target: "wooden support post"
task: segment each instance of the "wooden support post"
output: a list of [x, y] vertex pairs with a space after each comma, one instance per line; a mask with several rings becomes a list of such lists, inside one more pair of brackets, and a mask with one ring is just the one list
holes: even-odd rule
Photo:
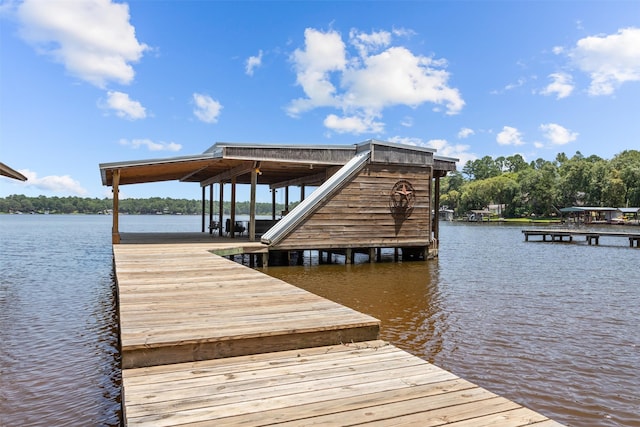
[[230, 221], [230, 225], [229, 229], [231, 236], [231, 238], [235, 238], [235, 220], [236, 188], [236, 178], [234, 175], [231, 182], [231, 204]]
[[267, 252], [262, 254], [262, 268], [267, 268], [269, 264], [269, 252]]
[[353, 251], [351, 248], [347, 248], [345, 252], [345, 264], [352, 264], [353, 258]]
[[302, 202], [305, 198], [305, 186], [303, 183], [300, 187], [300, 202]]
[[382, 260], [382, 248], [377, 248], [377, 262], [381, 262]]
[[202, 191], [201, 200], [201, 232], [205, 233], [206, 227], [205, 221], [206, 215], [205, 217], [206, 203], [206, 187], [202, 186], [204, 187], [201, 187]]
[[394, 249], [394, 262], [398, 262], [399, 258], [399, 249], [400, 248], [396, 247]]
[[439, 241], [439, 214], [440, 192], [440, 176], [435, 177], [434, 192], [434, 200], [433, 209], [434, 213], [433, 222], [434, 220], [433, 229], [433, 236], [437, 244]]
[[121, 170], [117, 169], [113, 171], [112, 183], [113, 199], [113, 210], [112, 215], [113, 219], [112, 228], [112, 244], [120, 244], [119, 225], [119, 189], [120, 171]]
[[288, 212], [289, 210], [289, 186], [285, 187], [285, 212]]
[[219, 198], [219, 225], [218, 223], [219, 229], [219, 236], [222, 236], [223, 230], [224, 208], [224, 182], [221, 181], [219, 184], [220, 185]]
[[277, 191], [274, 187], [272, 190], [271, 188], [272, 196], [272, 220], [276, 220], [276, 193]]
[[214, 212], [213, 213], [214, 207], [214, 202], [213, 197], [214, 199], [214, 193], [213, 184], [210, 184], [209, 189], [209, 234], [213, 234], [213, 228], [210, 226], [212, 225]]
[[375, 262], [376, 256], [376, 248], [369, 248], [369, 263], [371, 263]]
[[304, 251], [298, 251], [297, 264], [299, 266], [305, 265], [304, 264]]
[[251, 171], [251, 178], [250, 201], [250, 208], [249, 231], [249, 240], [253, 242], [255, 239], [256, 232], [255, 234], [256, 210], [256, 198], [257, 176], [257, 168]]

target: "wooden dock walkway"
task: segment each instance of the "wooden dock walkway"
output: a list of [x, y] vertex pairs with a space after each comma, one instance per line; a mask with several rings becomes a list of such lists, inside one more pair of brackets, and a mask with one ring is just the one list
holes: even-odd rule
[[529, 241], [530, 236], [542, 236], [542, 241], [546, 242], [548, 236], [551, 242], [564, 242], [566, 237], [568, 242], [572, 242], [574, 237], [584, 237], [589, 246], [593, 244], [599, 245], [600, 237], [606, 236], [609, 237], [619, 237], [628, 238], [630, 247], [640, 247], [640, 233], [587, 230], [559, 229], [555, 228], [544, 228], [540, 229], [526, 229], [521, 231], [525, 237], [525, 241]]
[[114, 255], [118, 285], [122, 366], [128, 368], [175, 363], [327, 345], [344, 342], [372, 340], [378, 338], [379, 320], [355, 311], [209, 252], [216, 246], [209, 243], [178, 243], [173, 244], [128, 244], [114, 245]]
[[492, 393], [378, 339], [379, 321], [254, 270], [213, 254], [224, 243], [206, 242], [187, 243], [178, 239], [168, 244], [143, 243], [114, 245], [114, 263], [117, 276], [122, 359], [123, 419], [130, 426], [323, 425], [519, 426], [560, 426], [546, 417]]

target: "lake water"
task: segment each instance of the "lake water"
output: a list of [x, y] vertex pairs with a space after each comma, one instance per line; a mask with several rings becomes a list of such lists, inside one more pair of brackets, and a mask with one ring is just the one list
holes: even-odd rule
[[[382, 320], [382, 338], [449, 371], [571, 426], [640, 426], [640, 249], [629, 249], [627, 239], [601, 238], [601, 246], [587, 246], [584, 242], [568, 244], [525, 242], [519, 226], [448, 224], [441, 224], [440, 258], [429, 262], [318, 265], [312, 261], [298, 267], [268, 267], [268, 273]], [[111, 216], [4, 215], [0, 217], [0, 426], [118, 425], [120, 421], [120, 376], [111, 245]], [[200, 231], [200, 216], [121, 216], [121, 231]], [[624, 231], [640, 231], [635, 226]]]

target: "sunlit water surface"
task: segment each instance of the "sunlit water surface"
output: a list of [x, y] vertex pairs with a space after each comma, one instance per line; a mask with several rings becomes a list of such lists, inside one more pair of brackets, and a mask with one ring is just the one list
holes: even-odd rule
[[[311, 253], [303, 267], [268, 267], [267, 273], [381, 319], [383, 339], [497, 393], [572, 426], [639, 426], [640, 418], [640, 250], [629, 248], [626, 240], [601, 238], [601, 246], [524, 242], [520, 227], [486, 225], [442, 224], [440, 259], [427, 262], [317, 265]], [[0, 215], [0, 425], [118, 425], [120, 421], [120, 376], [111, 245], [111, 217], [96, 216]], [[199, 216], [124, 216], [120, 221], [122, 231], [200, 231]]]

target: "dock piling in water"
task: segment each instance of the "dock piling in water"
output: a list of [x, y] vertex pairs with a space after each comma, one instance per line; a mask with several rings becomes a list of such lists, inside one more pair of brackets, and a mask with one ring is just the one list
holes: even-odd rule
[[550, 228], [548, 229], [526, 229], [521, 231], [525, 237], [525, 241], [528, 242], [531, 236], [540, 236], [543, 242], [547, 242], [547, 237], [549, 237], [551, 242], [563, 242], [566, 237], [570, 243], [572, 242], [574, 236], [583, 236], [588, 245], [599, 245], [600, 241], [600, 237], [621, 237], [629, 239], [629, 246], [633, 248], [634, 246], [634, 241], [636, 247], [640, 247], [640, 233], [622, 232], [600, 231], [557, 229]]

